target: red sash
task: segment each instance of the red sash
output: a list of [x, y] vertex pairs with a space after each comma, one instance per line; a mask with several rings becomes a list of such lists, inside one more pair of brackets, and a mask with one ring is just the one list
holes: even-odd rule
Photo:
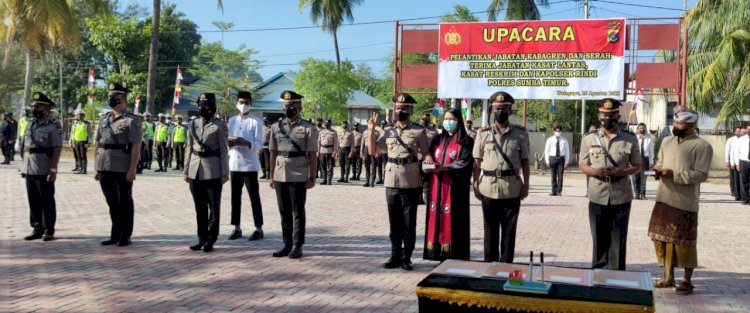
[[[450, 253], [451, 247], [451, 212], [450, 177], [448, 171], [436, 174], [432, 174], [430, 178], [430, 191], [427, 208], [427, 250], [440, 249], [439, 251], [435, 251], [435, 255]], [[461, 144], [455, 140], [455, 137], [451, 137], [447, 142], [442, 139], [433, 152], [434, 158], [442, 166], [447, 166], [457, 159], [461, 150]], [[437, 244], [435, 243], [437, 231]]]

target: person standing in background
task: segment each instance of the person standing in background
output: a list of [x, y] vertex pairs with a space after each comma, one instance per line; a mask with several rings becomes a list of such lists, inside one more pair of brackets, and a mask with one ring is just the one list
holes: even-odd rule
[[545, 163], [546, 167], [550, 169], [551, 175], [551, 181], [552, 191], [549, 196], [562, 196], [564, 170], [568, 167], [570, 159], [570, 151], [567, 139], [561, 135], [562, 127], [558, 125], [554, 127], [554, 135], [547, 139], [544, 153]]

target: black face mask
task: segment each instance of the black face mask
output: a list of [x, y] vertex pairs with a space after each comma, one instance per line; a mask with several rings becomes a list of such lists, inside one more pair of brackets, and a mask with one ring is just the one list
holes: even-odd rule
[[32, 112], [33, 116], [37, 119], [40, 119], [44, 117], [45, 115], [44, 111], [34, 110]]
[[509, 113], [506, 111], [500, 111], [494, 113], [494, 118], [495, 122], [502, 124], [508, 122], [509, 118]]
[[117, 98], [111, 97], [113, 98], [109, 98], [109, 105], [112, 109], [121, 103], [121, 100]]
[[201, 106], [199, 110], [199, 113], [201, 117], [207, 120], [210, 119], [212, 119], [215, 114], [215, 108], [205, 107], [207, 106]]
[[399, 121], [405, 121], [409, 120], [410, 114], [410, 113], [403, 111], [399, 111], [397, 115], [398, 122]]
[[292, 118], [296, 116], [297, 114], [297, 109], [294, 107], [287, 107], [286, 110], [285, 114], [287, 118]]
[[687, 133], [687, 129], [680, 129], [676, 127], [673, 127], [672, 132], [673, 135], [681, 138], [685, 137], [686, 133]]
[[618, 120], [617, 118], [608, 118], [606, 119], [601, 121], [604, 128], [608, 130], [612, 130], [612, 129], [616, 128]]

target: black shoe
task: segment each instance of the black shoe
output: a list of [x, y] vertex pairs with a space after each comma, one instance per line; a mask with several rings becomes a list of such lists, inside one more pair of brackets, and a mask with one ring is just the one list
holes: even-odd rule
[[302, 251], [301, 247], [297, 246], [296, 246], [290, 251], [289, 258], [293, 259], [297, 259], [302, 257]]
[[87, 174], [87, 172], [84, 168], [84, 170], [82, 170], [78, 173], [81, 174], [85, 174], [83, 175]]
[[409, 258], [405, 258], [402, 262], [402, 266], [401, 266], [403, 270], [409, 271], [413, 270], [412, 264], [410, 259]]
[[548, 195], [550, 196], [557, 196], [557, 193], [553, 192]]
[[249, 238], [248, 241], [254, 241], [259, 240], [264, 238], [263, 232], [261, 231], [255, 230]]
[[214, 242], [212, 241], [208, 241], [203, 247], [203, 251], [206, 252], [210, 252], [214, 250]]
[[123, 238], [119, 240], [117, 244], [119, 247], [123, 247], [131, 245], [131, 241], [130, 238]]
[[328, 184], [326, 180], [323, 180], [321, 183], [321, 185], [327, 185]]
[[735, 201], [739, 201], [743, 198], [739, 197], [735, 197], [735, 199], [734, 197]]
[[366, 187], [370, 187], [371, 186], [369, 182], [370, 181], [367, 182], [362, 186]]
[[202, 249], [203, 249], [204, 245], [206, 244], [206, 240], [202, 240], [202, 238], [199, 242], [193, 245], [189, 246], [189, 249], [193, 251], [198, 251]]
[[346, 182], [347, 181], [343, 179], [339, 179], [339, 180], [336, 181], [340, 183]]
[[259, 178], [262, 179], [267, 179], [267, 175], [265, 174], [264, 174]]
[[349, 180], [358, 181], [359, 179], [355, 177], [352, 177], [347, 180]]
[[43, 234], [38, 232], [32, 232], [31, 234], [25, 237], [24, 236], [24, 240], [31, 241], [29, 240], [34, 240], [43, 238]]
[[293, 248], [286, 246], [276, 251], [271, 255], [274, 257], [281, 257], [288, 256]]
[[[80, 168], [76, 167], [70, 171], [72, 172], [76, 172], [80, 170]], [[4, 164], [6, 164], [5, 161]]]
[[242, 233], [241, 230], [236, 230], [238, 229], [234, 230], [228, 238], [228, 240], [235, 240], [242, 237]]
[[400, 267], [403, 264], [401, 259], [400, 258], [390, 257], [383, 265], [384, 268], [388, 269], [392, 269]]
[[381, 185], [384, 183], [382, 179], [380, 180], [379, 180], [374, 184]]
[[101, 242], [101, 245], [106, 246], [117, 244], [119, 242], [119, 238], [111, 238], [109, 239]]
[[42, 240], [46, 242], [49, 241], [51, 241], [55, 239], [53, 234], [44, 234]]

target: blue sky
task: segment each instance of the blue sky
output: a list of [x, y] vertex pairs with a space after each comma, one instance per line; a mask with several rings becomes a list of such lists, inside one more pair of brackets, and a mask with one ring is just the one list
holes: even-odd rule
[[[390, 21], [425, 17], [437, 17], [453, 11], [453, 5], [462, 4], [469, 8], [481, 20], [486, 20], [486, 10], [489, 0], [454, 1], [434, 0], [365, 0], [362, 5], [355, 7], [353, 14], [355, 23], [389, 21], [364, 25], [342, 26], [338, 34], [341, 57], [357, 63], [366, 63], [377, 73], [382, 72], [387, 64], [386, 58], [394, 47], [394, 23]], [[214, 0], [169, 0], [199, 26], [199, 31], [206, 42], [221, 41], [221, 36], [212, 21], [235, 22], [234, 30], [251, 30], [277, 28], [314, 26], [310, 20], [308, 11], [300, 11], [296, 0], [224, 0], [224, 14], [219, 10]], [[255, 58], [264, 64], [259, 70], [264, 79], [289, 69], [297, 69], [299, 60], [310, 57], [335, 60], [332, 36], [318, 28], [289, 30], [241, 31], [224, 33], [224, 43], [226, 48], [235, 48], [243, 44], [257, 51]], [[678, 9], [683, 8], [683, 0], [591, 0], [591, 18], [636, 17], [670, 17], [679, 15], [681, 11], [642, 7], [636, 5], [654, 6]], [[571, 1], [550, 0], [551, 5], [547, 8], [540, 8], [543, 19], [578, 19], [584, 17], [580, 2]], [[149, 9], [152, 5], [152, 0], [121, 0], [121, 6], [135, 2]], [[438, 18], [429, 18], [407, 22], [412, 23], [436, 23]], [[698, 0], [688, 0], [688, 7], [693, 7]]]

